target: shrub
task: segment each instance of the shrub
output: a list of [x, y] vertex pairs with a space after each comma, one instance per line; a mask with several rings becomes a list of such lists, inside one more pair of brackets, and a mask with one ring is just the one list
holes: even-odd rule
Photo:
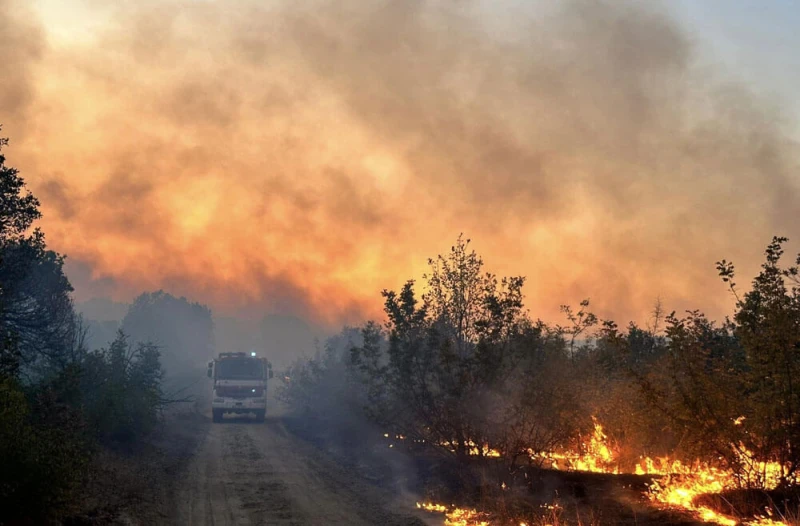
[[74, 502], [74, 498], [85, 473], [88, 458], [87, 445], [82, 432], [80, 415], [62, 400], [58, 380], [51, 385], [37, 388], [31, 395], [33, 401], [29, 402], [17, 382], [9, 378], [0, 380], [0, 458], [4, 459], [0, 473], [0, 522], [7, 521], [13, 523], [27, 520], [34, 524], [56, 519], [69, 511]]
[[84, 364], [81, 388], [86, 415], [90, 427], [102, 442], [130, 443], [150, 432], [157, 423], [159, 411], [164, 402], [161, 390], [162, 371], [159, 360], [159, 349], [150, 343], [132, 344], [121, 330], [108, 349], [101, 349], [88, 354]]

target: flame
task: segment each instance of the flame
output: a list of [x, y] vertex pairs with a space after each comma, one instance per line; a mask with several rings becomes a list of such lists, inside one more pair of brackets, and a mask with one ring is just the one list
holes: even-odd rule
[[712, 468], [706, 467], [694, 473], [678, 474], [670, 474], [654, 482], [650, 487], [648, 493], [650, 500], [663, 507], [684, 509], [695, 512], [702, 520], [728, 526], [735, 526], [739, 522], [715, 512], [709, 508], [695, 505], [694, 500], [697, 496], [708, 493], [717, 493], [727, 489], [726, 481], [728, 473], [719, 471]]
[[[499, 450], [492, 448], [487, 444], [480, 445], [470, 439], [463, 444], [469, 447], [468, 454], [471, 456], [480, 456], [497, 458], [503, 456]], [[457, 448], [458, 441], [444, 441], [439, 443], [440, 446], [446, 447], [455, 452]]]
[[539, 453], [529, 449], [528, 453], [533, 460], [543, 459], [549, 463], [549, 467], [559, 470], [564, 469], [572, 471], [584, 471], [600, 473], [619, 473], [619, 469], [616, 465], [614, 456], [608, 442], [608, 438], [600, 424], [595, 419], [593, 433], [587, 442], [581, 447], [582, 452], [571, 451], [563, 453], [555, 453], [551, 452]]
[[417, 502], [416, 505], [418, 509], [423, 509], [427, 511], [444, 513], [447, 512], [448, 507], [444, 505], [440, 504], [430, 503], [422, 503]]
[[[717, 493], [739, 487], [742, 477], [731, 470], [720, 469], [698, 460], [688, 465], [668, 457], [644, 457], [635, 468], [635, 474], [665, 475], [650, 486], [648, 496], [652, 502], [663, 507], [682, 509], [693, 512], [704, 521], [729, 526], [736, 526], [740, 521], [716, 512], [710, 508], [694, 505], [695, 498], [702, 494]], [[565, 459], [569, 470], [619, 474], [619, 468], [602, 426], [595, 421], [595, 430], [589, 442], [585, 445], [583, 454], [570, 453], [559, 455], [548, 455], [554, 460], [553, 467], [558, 468], [557, 459]], [[756, 481], [767, 490], [778, 486], [784, 471], [780, 463], [759, 461], [752, 452], [740, 444], [737, 450], [739, 463], [745, 468], [744, 477], [750, 481]], [[769, 517], [760, 517], [743, 523], [754, 526], [761, 525], [787, 526], [785, 522], [773, 520]], [[733, 422], [741, 426], [745, 417], [739, 417]]]
[[445, 513], [445, 526], [488, 526], [491, 524], [486, 520], [486, 515], [474, 509], [470, 509], [454, 507], [451, 509], [444, 505], [435, 503], [417, 503], [416, 504], [418, 509], [422, 509], [430, 512]]
[[[731, 469], [722, 469], [698, 460], [688, 463], [666, 457], [643, 457], [633, 471], [639, 475], [662, 475], [650, 485], [647, 496], [658, 507], [684, 510], [693, 513], [702, 521], [728, 526], [788, 526], [786, 522], [773, 519], [769, 509], [766, 515], [746, 521], [741, 521], [719, 513], [707, 507], [696, 505], [695, 500], [699, 495], [716, 493], [741, 487], [743, 482], [755, 483], [767, 489], [775, 489], [781, 480], [786, 468], [777, 462], [767, 462], [756, 459], [755, 454], [741, 444], [737, 448], [738, 463], [744, 468], [742, 473], [737, 474]], [[527, 452], [533, 460], [544, 460], [552, 469], [614, 474], [621, 473], [618, 461], [601, 424], [595, 418], [593, 433], [578, 451], [554, 452], [537, 452], [528, 448]], [[430, 511], [446, 513], [446, 526], [488, 526], [486, 515], [473, 509], [465, 509], [430, 503], [421, 504], [416, 507]], [[474, 441], [470, 440], [465, 443], [470, 447], [469, 454], [500, 458], [501, 453], [487, 445], [478, 446]], [[744, 416], [734, 420], [735, 425], [743, 425]], [[439, 443], [455, 450], [454, 442]]]
[[[696, 512], [703, 520], [725, 525], [735, 526], [738, 521], [715, 512], [709, 508], [695, 505], [693, 500], [700, 495], [710, 493], [717, 493], [739, 487], [743, 475], [738, 475], [731, 470], [723, 470], [697, 461], [690, 467], [675, 461], [671, 462], [666, 458], [659, 459], [660, 469], [651, 459], [646, 458], [644, 467], [637, 467], [637, 473], [664, 474], [664, 477], [654, 482], [649, 489], [648, 496], [653, 502], [666, 507], [681, 508]], [[773, 489], [778, 486], [784, 471], [782, 466], [776, 462], [765, 462], [756, 460], [753, 453], [740, 445], [738, 455], [740, 464], [745, 467], [745, 477], [749, 480], [755, 479], [766, 489]], [[769, 517], [760, 517], [744, 523], [750, 525], [779, 525], [786, 526], [785, 522], [773, 520]]]

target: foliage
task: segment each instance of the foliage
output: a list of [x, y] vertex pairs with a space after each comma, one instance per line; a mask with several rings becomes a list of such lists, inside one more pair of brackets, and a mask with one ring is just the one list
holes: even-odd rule
[[[46, 248], [43, 234], [37, 229], [30, 233], [33, 223], [40, 217], [38, 200], [26, 190], [24, 181], [15, 169], [6, 165], [2, 149], [9, 141], [0, 137], [0, 456], [3, 460], [3, 468], [0, 472], [0, 520], [51, 519], [66, 509], [81, 479], [86, 457], [86, 445], [81, 424], [81, 415], [74, 403], [76, 360], [80, 358], [79, 320], [75, 317], [70, 296], [71, 288], [62, 270], [63, 258]], [[28, 381], [24, 384], [19, 380], [23, 377]]]
[[[741, 487], [760, 488], [775, 484], [774, 466], [782, 466], [777, 475], [782, 486], [796, 485], [800, 461], [800, 255], [792, 266], [781, 266], [785, 238], [775, 237], [766, 250], [766, 259], [747, 294], [738, 293], [733, 264], [720, 260], [717, 271], [737, 299], [734, 315], [720, 323], [708, 319], [699, 311], [665, 315], [660, 299], [655, 305], [650, 322], [644, 327], [631, 323], [623, 329], [611, 320], [598, 320], [584, 300], [577, 311], [562, 305], [568, 324], [551, 326], [527, 316], [522, 299], [523, 278], [500, 279], [483, 272], [483, 262], [461, 237], [448, 255], [430, 261], [421, 298], [411, 280], [399, 292], [383, 291], [386, 325], [370, 322], [362, 328], [361, 343], [352, 348], [350, 365], [344, 373], [340, 356], [325, 355], [295, 366], [295, 389], [287, 391], [289, 399], [314, 400], [347, 392], [350, 401], [359, 401], [362, 413], [386, 431], [452, 455], [463, 464], [487, 454], [498, 454], [512, 469], [515, 463], [543, 457], [533, 454], [578, 447], [593, 416], [604, 424], [622, 469], [631, 470], [642, 456], [708, 460], [734, 472]], [[329, 390], [331, 373], [337, 376], [338, 389]]]
[[[72, 288], [63, 270], [64, 257], [48, 249], [42, 232], [32, 226], [40, 216], [38, 200], [26, 190], [24, 181], [15, 169], [5, 165], [5, 156], [0, 153], [0, 458], [4, 459], [0, 477], [0, 522], [39, 524], [58, 520], [75, 507], [95, 441], [130, 441], [147, 433], [155, 423], [158, 409], [163, 402], [160, 389], [161, 373], [158, 349], [150, 344], [131, 346], [122, 334], [106, 349], [87, 354], [85, 346], [86, 331], [82, 319], [75, 313], [71, 296]], [[0, 139], [0, 150], [8, 144], [7, 139]]]
[[88, 456], [86, 443], [82, 430], [80, 413], [64, 402], [60, 395], [62, 378], [50, 385], [40, 386], [28, 398], [17, 381], [7, 377], [0, 380], [0, 456], [3, 460], [3, 468], [0, 472], [0, 520], [13, 522], [25, 519], [40, 523], [46, 520], [54, 519], [71, 508], [75, 494], [84, 476]]
[[677, 429], [682, 430], [687, 442], [686, 447], [694, 454], [705, 458], [722, 456], [730, 464], [735, 464], [736, 455], [730, 446], [738, 432], [735, 428], [734, 422], [743, 409], [739, 395], [741, 386], [741, 354], [729, 323], [719, 327], [697, 311], [691, 311], [683, 319], [671, 314], [666, 321], [668, 353], [640, 378], [643, 391], [651, 407], [657, 409], [659, 414], [669, 416]]
[[159, 357], [159, 349], [151, 343], [132, 344], [123, 332], [119, 331], [117, 336], [107, 349], [101, 349], [88, 354], [84, 364], [81, 389], [88, 424], [102, 442], [131, 442], [149, 433], [157, 422], [159, 409], [164, 401], [161, 391], [162, 372]]
[[747, 401], [746, 426], [756, 438], [744, 442], [760, 459], [776, 461], [785, 466], [784, 483], [796, 480], [800, 461], [800, 305], [799, 254], [795, 265], [784, 268], [779, 265], [786, 238], [776, 236], [765, 251], [766, 259], [759, 274], [752, 282], [752, 289], [740, 299], [734, 281], [734, 266], [724, 260], [718, 264], [721, 277], [727, 282], [738, 299], [734, 322], [734, 331], [742, 349], [743, 391]]
[[638, 372], [637, 377], [650, 405], [669, 417], [676, 430], [682, 434], [686, 445], [703, 458], [719, 458], [738, 473], [741, 486], [760, 487], [765, 484], [767, 475], [761, 462], [774, 462], [783, 467], [782, 484], [795, 483], [800, 462], [800, 397], [796, 385], [800, 376], [800, 300], [797, 265], [784, 268], [779, 265], [786, 238], [775, 237], [765, 250], [766, 260], [753, 282], [751, 290], [742, 296], [736, 289], [734, 265], [724, 260], [718, 262], [717, 268], [723, 281], [728, 284], [737, 301], [734, 318], [718, 325], [704, 317], [700, 312], [692, 311], [682, 318], [671, 315], [666, 318], [666, 353]]
[[41, 215], [38, 209], [40, 203], [31, 193], [26, 190], [24, 180], [18, 175], [18, 170], [5, 164], [6, 156], [1, 152], [9, 142], [7, 138], [0, 138], [0, 244], [4, 245], [10, 241], [23, 239], [33, 224]]
[[366, 393], [361, 383], [354, 377], [355, 371], [349, 367], [350, 352], [353, 347], [362, 345], [361, 331], [353, 327], [346, 327], [339, 333], [326, 340], [324, 347], [308, 360], [299, 359], [290, 366], [282, 377], [277, 396], [291, 408], [295, 414], [302, 417], [303, 426], [313, 431], [315, 439], [330, 440], [340, 458], [350, 462], [360, 462], [366, 449], [381, 434], [371, 426], [361, 409], [366, 405]]
[[498, 377], [503, 379], [494, 383], [492, 390], [495, 401], [489, 408], [487, 442], [504, 453], [505, 457], [513, 463], [520, 460], [532, 461], [531, 453], [537, 454], [555, 451], [571, 443], [581, 431], [586, 431], [591, 419], [585, 413], [580, 394], [585, 387], [584, 380], [574, 362], [569, 341], [561, 330], [536, 321], [515, 338], [510, 351], [504, 356], [502, 371]]
[[[616, 453], [623, 469], [632, 469], [642, 456], [657, 457], [675, 454], [679, 442], [680, 433], [676, 433], [662, 410], [653, 407], [652, 401], [642, 389], [642, 385], [653, 373], [663, 372], [662, 361], [668, 349], [666, 336], [655, 331], [661, 322], [660, 302], [654, 310], [652, 323], [648, 323], [648, 328], [642, 328], [633, 322], [621, 330], [612, 320], [604, 320], [595, 334], [594, 345], [590, 351], [581, 355], [578, 364], [578, 374], [583, 380], [581, 401], [584, 405], [583, 414], [595, 416], [601, 422], [608, 435], [614, 438]], [[662, 385], [661, 377], [653, 380], [656, 386]]]
[[63, 272], [63, 257], [47, 249], [42, 234], [37, 231], [31, 237], [12, 242], [2, 247], [2, 263], [0, 267], [0, 281], [3, 291], [2, 325], [9, 335], [14, 335], [23, 373], [32, 380], [46, 375], [80, 359], [84, 350], [83, 341], [85, 336], [81, 320], [74, 311], [71, 296], [72, 288]]
[[622, 329], [611, 320], [599, 321], [584, 300], [577, 311], [561, 306], [569, 324], [552, 326], [531, 319], [523, 309], [522, 278], [499, 279], [483, 271], [483, 262], [461, 237], [448, 255], [430, 261], [421, 298], [411, 280], [399, 291], [383, 291], [387, 324], [366, 323], [345, 371], [340, 349], [295, 365], [286, 398], [314, 413], [346, 392], [350, 408], [357, 402], [363, 413], [387, 432], [402, 435], [454, 456], [463, 463], [497, 450], [507, 462], [530, 461], [531, 454], [575, 446], [575, 439], [597, 415], [616, 442], [620, 461], [633, 463], [642, 455], [714, 458], [738, 472], [741, 485], [760, 487], [766, 482], [764, 468], [752, 459], [781, 463], [785, 485], [795, 482], [800, 456], [800, 394], [796, 385], [800, 374], [800, 255], [796, 266], [780, 267], [784, 238], [775, 238], [766, 250], [766, 260], [750, 291], [740, 297], [734, 283], [734, 267], [724, 260], [717, 265], [721, 275], [737, 297], [735, 317], [718, 324], [697, 311], [665, 315], [659, 299], [645, 328], [633, 323]]
[[[352, 366], [359, 374], [368, 395], [367, 414], [390, 431], [430, 444], [444, 452], [452, 453], [463, 463], [486, 452], [476, 445], [488, 444], [507, 450], [506, 458], [515, 461], [521, 452], [529, 448], [541, 451], [573, 435], [574, 391], [569, 381], [558, 382], [556, 378], [569, 378], [563, 335], [540, 322], [533, 323], [523, 310], [522, 291], [524, 279], [520, 277], [498, 279], [494, 274], [483, 272], [483, 261], [469, 247], [469, 240], [459, 238], [449, 254], [429, 261], [430, 273], [425, 276], [427, 289], [419, 301], [412, 281], [407, 282], [400, 292], [383, 291], [387, 321], [385, 332], [372, 323], [363, 330], [364, 345], [353, 349]], [[382, 341], [384, 333], [388, 341], [385, 346]]]
[[[3, 339], [2, 362], [16, 364], [17, 371], [32, 379], [41, 377], [58, 370], [81, 357], [83, 339], [82, 326], [74, 311], [70, 294], [72, 288], [63, 271], [64, 257], [46, 248], [43, 232], [38, 229], [30, 230], [33, 224], [40, 216], [38, 200], [25, 189], [25, 184], [15, 168], [6, 166], [4, 154], [0, 153], [0, 289], [2, 300], [0, 307], [0, 335]], [[0, 152], [8, 143], [7, 139], [0, 139]]]

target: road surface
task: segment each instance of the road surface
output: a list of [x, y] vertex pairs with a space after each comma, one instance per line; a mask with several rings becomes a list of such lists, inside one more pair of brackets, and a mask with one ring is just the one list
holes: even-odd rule
[[179, 485], [172, 523], [191, 526], [264, 525], [345, 525], [420, 526], [426, 524], [411, 509], [412, 502], [401, 502], [343, 469], [313, 445], [295, 436], [287, 430], [281, 410], [273, 403], [279, 414], [267, 414], [267, 422], [259, 424], [244, 417], [234, 419], [227, 415], [224, 423], [207, 425], [203, 429], [205, 434]]

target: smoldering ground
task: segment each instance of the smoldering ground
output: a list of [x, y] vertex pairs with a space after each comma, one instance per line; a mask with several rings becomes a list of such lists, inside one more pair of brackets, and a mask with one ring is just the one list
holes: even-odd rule
[[364, 343], [361, 331], [348, 326], [337, 334], [327, 338], [321, 346], [320, 353], [309, 361], [303, 358], [279, 373], [274, 389], [277, 397], [286, 404], [287, 412], [282, 418], [288, 428], [295, 434], [313, 443], [339, 464], [369, 482], [383, 489], [391, 498], [389, 505], [404, 513], [413, 508], [414, 504], [424, 494], [431, 479], [438, 477], [437, 481], [448, 477], [442, 474], [433, 475], [440, 466], [440, 458], [431, 459], [431, 455], [413, 456], [406, 447], [410, 444], [398, 435], [368, 419], [363, 410], [363, 392], [353, 381], [352, 371], [348, 367], [351, 349]]
[[92, 270], [88, 283], [107, 279], [104, 293], [119, 299], [164, 286], [230, 313], [286, 310], [331, 324], [377, 314], [377, 292], [422, 272], [426, 257], [442, 251], [464, 230], [498, 273], [528, 275], [527, 301], [534, 313], [554, 319], [559, 304], [591, 297], [598, 313], [618, 319], [642, 319], [658, 294], [670, 308], [701, 307], [714, 316], [729, 312], [731, 300], [714, 275], [714, 261], [727, 257], [752, 268], [772, 234], [794, 235], [797, 206], [796, 156], [778, 100], [762, 100], [720, 68], [703, 62], [695, 40], [662, 3], [572, 1], [558, 4], [407, 1], [353, 2], [225, 2], [151, 1], [123, 4], [101, 0], [75, 0], [74, 9], [90, 22], [78, 37], [48, 36], [47, 21], [20, 15], [21, 1], [4, 0], [0, 14], [4, 48], [13, 50], [0, 91], [0, 113], [13, 140], [14, 158], [43, 204], [45, 230], [60, 250]]

